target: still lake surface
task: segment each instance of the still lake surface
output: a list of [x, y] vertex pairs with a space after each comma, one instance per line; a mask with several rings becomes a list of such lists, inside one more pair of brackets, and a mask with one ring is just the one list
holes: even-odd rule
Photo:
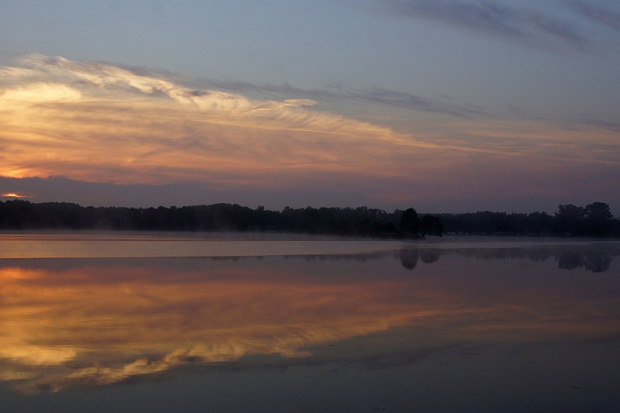
[[590, 240], [457, 238], [412, 242], [315, 238], [299, 236], [214, 234], [66, 233], [4, 234], [0, 234], [0, 412], [173, 412], [289, 412], [617, 412], [620, 405], [620, 243]]

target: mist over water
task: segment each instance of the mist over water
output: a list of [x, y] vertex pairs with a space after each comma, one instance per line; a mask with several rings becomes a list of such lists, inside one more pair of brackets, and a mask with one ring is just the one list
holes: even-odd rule
[[372, 241], [360, 239], [347, 239], [325, 236], [314, 236], [302, 234], [202, 233], [193, 234], [183, 233], [102, 233], [86, 234], [79, 232], [58, 235], [53, 233], [31, 235], [11, 234], [0, 237], [0, 258], [107, 258], [130, 257], [209, 257], [258, 256], [357, 253], [398, 248], [401, 244], [396, 241]]

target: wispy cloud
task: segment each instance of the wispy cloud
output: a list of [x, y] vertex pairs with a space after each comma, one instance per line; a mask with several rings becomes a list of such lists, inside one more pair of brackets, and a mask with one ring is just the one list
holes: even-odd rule
[[[549, 180], [540, 189], [553, 188], [571, 192], [563, 175], [570, 160], [572, 173], [586, 175], [601, 185], [600, 190], [609, 194], [610, 176], [618, 176], [620, 148], [615, 135], [610, 137], [611, 126], [593, 122], [573, 131], [542, 121], [508, 122], [486, 115], [484, 109], [469, 105], [451, 105], [405, 93], [376, 88], [355, 89], [335, 86], [330, 90], [307, 91], [290, 85], [256, 87], [245, 83], [203, 87], [184, 79], [144, 69], [136, 70], [107, 64], [31, 55], [13, 67], [0, 67], [0, 193], [30, 194], [38, 202], [43, 187], [65, 194], [63, 200], [48, 194], [44, 199], [84, 202], [84, 198], [69, 198], [69, 193], [90, 193], [89, 204], [110, 205], [107, 193], [117, 198], [132, 192], [134, 206], [145, 199], [157, 203], [244, 202], [250, 198], [280, 202], [271, 206], [282, 207], [290, 202], [358, 204], [391, 205], [425, 201], [472, 197], [462, 189], [483, 181], [477, 200], [485, 194], [496, 196], [511, 185], [526, 192], [511, 191], [510, 197], [524, 198], [529, 189], [521, 183], [545, 175]], [[429, 126], [408, 121], [406, 132], [397, 132], [385, 126], [317, 109], [316, 103], [331, 99], [347, 99], [447, 115]], [[64, 177], [68, 180], [26, 180], [32, 178]], [[213, 198], [196, 198], [195, 193], [212, 193]], [[592, 184], [578, 190], [588, 195]], [[148, 193], [157, 185], [157, 196]], [[234, 190], [246, 196], [231, 196]], [[83, 182], [99, 183], [90, 187]]]
[[491, 1], [433, 0], [387, 0], [381, 2], [382, 11], [401, 17], [427, 19], [459, 28], [483, 34], [514, 40], [530, 46], [538, 47], [551, 45], [558, 42], [582, 50], [586, 49], [590, 42], [587, 37], [571, 24], [557, 19], [541, 11], [530, 9], [522, 9]]
[[287, 83], [279, 85], [269, 84], [256, 85], [244, 82], [232, 81], [219, 81], [207, 80], [206, 82], [218, 88], [243, 92], [273, 93], [281, 95], [300, 96], [319, 101], [348, 100], [372, 103], [422, 112], [441, 114], [460, 117], [469, 117], [488, 116], [488, 110], [473, 104], [463, 104], [449, 103], [411, 93], [376, 87], [358, 88], [338, 84], [316, 89], [306, 89], [294, 87]]
[[602, 120], [592, 117], [587, 116], [583, 116], [580, 121], [583, 125], [592, 126], [618, 134], [620, 134], [620, 123], [606, 121]]
[[309, 99], [259, 100], [223, 91], [190, 89], [163, 78], [140, 74], [115, 66], [34, 55], [24, 59], [21, 67], [5, 68], [0, 72], [0, 120], [4, 126], [1, 175], [18, 177], [61, 175], [77, 179], [137, 183], [211, 179], [226, 184], [243, 182], [249, 184], [274, 173], [315, 169], [338, 171], [357, 170], [359, 161], [373, 162], [371, 156], [362, 152], [367, 145], [393, 144], [403, 138], [388, 128], [344, 117], [336, 114], [307, 109], [316, 103]]
[[574, 8], [580, 15], [614, 29], [620, 31], [620, 14], [610, 9], [595, 5], [591, 2], [587, 2], [580, 0], [565, 0], [565, 2]]
[[382, 88], [373, 87], [346, 91], [345, 96], [378, 103], [433, 113], [437, 113], [461, 117], [476, 117], [488, 114], [484, 108], [471, 104], [465, 104], [461, 105], [445, 103], [404, 92], [400, 92]]

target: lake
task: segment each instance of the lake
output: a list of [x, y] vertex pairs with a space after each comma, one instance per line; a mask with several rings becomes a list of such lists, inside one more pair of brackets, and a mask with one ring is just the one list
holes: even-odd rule
[[620, 242], [588, 240], [447, 237], [426, 241], [379, 241], [262, 234], [0, 233], [0, 411], [13, 412], [177, 412], [465, 412], [614, 412], [620, 405]]

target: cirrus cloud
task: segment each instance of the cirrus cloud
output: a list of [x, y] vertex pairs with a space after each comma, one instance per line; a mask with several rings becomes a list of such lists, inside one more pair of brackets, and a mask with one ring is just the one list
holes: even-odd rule
[[[464, 210], [481, 201], [488, 208], [510, 208], [529, 198], [527, 209], [564, 202], [589, 202], [598, 198], [614, 204], [609, 195], [620, 167], [616, 130], [601, 126], [603, 121], [560, 126], [547, 120], [508, 121], [484, 114], [482, 109], [442, 105], [438, 102], [376, 88], [341, 91], [343, 99], [369, 101], [388, 107], [440, 114], [440, 121], [408, 120], [403, 133], [389, 127], [317, 109], [325, 93], [307, 94], [294, 87], [287, 88], [286, 99], [259, 99], [211, 88], [198, 88], [185, 85], [182, 76], [93, 62], [81, 62], [30, 54], [13, 67], [0, 67], [0, 193], [28, 193], [34, 201], [49, 200], [106, 205], [113, 203], [126, 205], [179, 204], [232, 201], [247, 204], [264, 204], [277, 208], [313, 204], [350, 205], [369, 204], [384, 207], [401, 207], [415, 203], [421, 209], [440, 211], [459, 203]], [[488, 204], [499, 196], [503, 201]]]
[[[381, 2], [381, 11], [407, 18], [426, 19], [458, 28], [486, 35], [512, 40], [530, 47], [556, 47], [562, 44], [578, 50], [587, 50], [592, 42], [580, 29], [570, 22], [552, 17], [543, 11], [532, 8], [517, 8], [494, 1], [432, 0], [388, 0]], [[599, 18], [600, 13], [595, 13], [592, 8], [588, 8], [581, 13], [588, 13], [590, 18]]]
[[[5, 148], [1, 175], [12, 177], [60, 175], [77, 179], [123, 183], [169, 183], [181, 180], [199, 180], [211, 174], [214, 179], [229, 183], [240, 180], [236, 175], [244, 175], [248, 181], [255, 181], [250, 175], [320, 167], [335, 171], [354, 170], [361, 154], [360, 147], [403, 140], [388, 128], [325, 112], [308, 110], [315, 102], [309, 99], [253, 100], [240, 95], [213, 90], [196, 90], [183, 87], [165, 79], [139, 74], [111, 65], [32, 55], [22, 60], [22, 68], [3, 68], [0, 101], [0, 121], [5, 125], [1, 143]], [[363, 156], [365, 161], [371, 161], [371, 157]]]

